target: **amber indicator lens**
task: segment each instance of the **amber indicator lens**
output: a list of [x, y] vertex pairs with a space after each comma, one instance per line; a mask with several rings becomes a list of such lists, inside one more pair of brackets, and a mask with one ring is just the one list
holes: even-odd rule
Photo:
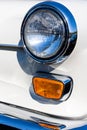
[[52, 125], [41, 123], [39, 123], [40, 126], [54, 130], [60, 130], [60, 128], [58, 126]]
[[59, 100], [62, 96], [64, 88], [64, 84], [60, 81], [55, 80], [51, 79], [44, 78], [38, 77], [34, 77], [33, 80], [34, 92], [38, 95], [45, 98], [50, 99]]

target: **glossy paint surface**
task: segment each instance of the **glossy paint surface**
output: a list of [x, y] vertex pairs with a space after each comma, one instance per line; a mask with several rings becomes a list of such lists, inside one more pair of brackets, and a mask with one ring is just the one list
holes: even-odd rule
[[[55, 0], [58, 2], [65, 5], [72, 13], [73, 14], [77, 24], [78, 31], [78, 35], [77, 44], [73, 52], [69, 58], [64, 62], [61, 64], [49, 66], [50, 65], [45, 65], [39, 64], [34, 61], [29, 57], [26, 55], [24, 50], [14, 51], [12, 51], [0, 50], [0, 101], [2, 101], [6, 102], [33, 109], [48, 113], [50, 114], [63, 116], [68, 117], [79, 117], [84, 115], [87, 116], [87, 59], [87, 32], [87, 19], [86, 15], [87, 9], [87, 1], [83, 0], [69, 0], [71, 1], [65, 0]], [[69, 99], [66, 101], [62, 103], [56, 105], [52, 104], [44, 104], [37, 101], [32, 98], [30, 94], [30, 88], [32, 81], [32, 79], [33, 75], [38, 71], [42, 71], [65, 75], [70, 76], [72, 77], [74, 82], [73, 91]], [[21, 25], [24, 17], [27, 12], [31, 7], [40, 2], [42, 2], [42, 0], [31, 0], [33, 1], [25, 0], [1, 0], [0, 3], [0, 37], [0, 43], [4, 45], [4, 44], [21, 45], [20, 34]], [[85, 121], [77, 123], [67, 124], [67, 129], [68, 129], [87, 124], [87, 120], [85, 118]]]

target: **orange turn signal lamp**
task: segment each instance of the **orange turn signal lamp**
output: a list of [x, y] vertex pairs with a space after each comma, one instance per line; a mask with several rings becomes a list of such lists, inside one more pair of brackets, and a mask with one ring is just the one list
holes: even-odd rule
[[46, 124], [44, 123], [39, 123], [40, 126], [50, 129], [55, 130], [60, 130], [60, 128], [58, 126]]
[[34, 91], [37, 95], [43, 97], [47, 99], [51, 99], [58, 100], [62, 97], [64, 88], [64, 86], [63, 82], [57, 80], [45, 78], [43, 77], [34, 77], [33, 79], [33, 83]]

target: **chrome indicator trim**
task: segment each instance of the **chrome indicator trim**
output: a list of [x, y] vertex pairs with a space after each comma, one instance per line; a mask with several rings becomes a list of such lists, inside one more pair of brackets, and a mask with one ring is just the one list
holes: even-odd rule
[[39, 72], [37, 73], [32, 77], [34, 78], [38, 77], [39, 78], [44, 78], [56, 81], [61, 81], [59, 82], [63, 83], [64, 87], [63, 91], [62, 96], [59, 100], [55, 99], [48, 99], [40, 96], [36, 94], [34, 90], [34, 86], [32, 85], [30, 88], [30, 93], [32, 97], [33, 98], [39, 102], [43, 103], [52, 104], [57, 104], [67, 100], [70, 96], [72, 92], [73, 86], [73, 79], [71, 77], [64, 75], [62, 75], [54, 74], [50, 73]]

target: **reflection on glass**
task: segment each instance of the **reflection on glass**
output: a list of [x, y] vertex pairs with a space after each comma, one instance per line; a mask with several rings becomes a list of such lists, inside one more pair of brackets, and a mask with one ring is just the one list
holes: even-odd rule
[[29, 18], [26, 24], [24, 32], [25, 39], [26, 45], [30, 52], [38, 57], [43, 58], [49, 58], [55, 55], [56, 55], [56, 54], [60, 48], [64, 40], [65, 36], [65, 30], [63, 22], [59, 15], [50, 10], [42, 9], [41, 10], [34, 12]]

